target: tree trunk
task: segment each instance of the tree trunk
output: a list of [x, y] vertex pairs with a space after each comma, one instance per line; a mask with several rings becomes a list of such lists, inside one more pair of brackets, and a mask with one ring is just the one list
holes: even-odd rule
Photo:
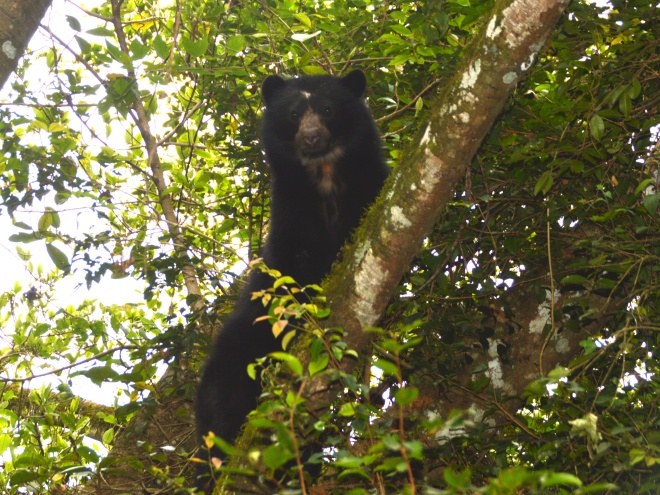
[[24, 53], [29, 41], [35, 32], [46, 11], [50, 6], [53, 0], [0, 0], [0, 88], [2, 88], [12, 72], [16, 69], [18, 61]]

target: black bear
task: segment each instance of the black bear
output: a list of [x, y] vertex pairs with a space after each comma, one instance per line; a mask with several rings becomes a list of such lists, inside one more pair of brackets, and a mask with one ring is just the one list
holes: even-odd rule
[[[325, 75], [307, 76], [286, 80], [276, 75], [267, 76], [262, 86], [262, 95], [265, 105], [260, 141], [270, 170], [271, 196], [270, 228], [262, 255], [267, 266], [292, 277], [301, 285], [319, 283], [327, 275], [341, 248], [358, 224], [367, 206], [374, 201], [388, 173], [377, 128], [362, 98], [366, 88], [366, 77], [362, 71], [356, 70], [341, 78]], [[272, 287], [274, 281], [268, 274], [256, 270], [251, 273], [233, 312], [224, 322], [204, 370], [198, 392], [197, 417], [199, 439], [210, 431], [228, 442], [234, 441], [248, 413], [255, 408], [261, 384], [247, 375], [247, 366], [258, 358], [282, 349], [267, 321], [254, 322], [266, 312], [260, 300], [251, 301], [251, 293]], [[223, 457], [217, 449], [211, 449], [211, 456]]]

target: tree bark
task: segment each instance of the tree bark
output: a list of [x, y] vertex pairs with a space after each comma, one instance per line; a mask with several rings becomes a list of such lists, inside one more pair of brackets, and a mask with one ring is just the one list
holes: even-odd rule
[[51, 4], [53, 0], [0, 0], [0, 88], [2, 88], [12, 72], [16, 69], [18, 61], [24, 53], [29, 41], [32, 37], [45, 13]]

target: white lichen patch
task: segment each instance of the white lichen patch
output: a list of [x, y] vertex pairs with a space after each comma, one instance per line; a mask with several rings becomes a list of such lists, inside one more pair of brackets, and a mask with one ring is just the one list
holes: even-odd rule
[[455, 103], [450, 104], [452, 105], [445, 106], [441, 108], [440, 112], [440, 116], [444, 116], [448, 114], [452, 113], [456, 111], [458, 107]]
[[431, 126], [432, 125], [428, 124], [420, 142], [420, 146], [424, 147], [430, 142], [431, 130]]
[[495, 428], [496, 423], [492, 416], [484, 420], [485, 410], [482, 409], [474, 405], [472, 405], [469, 411], [469, 416], [471, 420], [478, 424], [484, 422], [490, 426]]
[[426, 149], [425, 157], [422, 162], [421, 175], [419, 183], [425, 193], [429, 194], [433, 193], [435, 187], [442, 178], [442, 162], [439, 157], [430, 152], [430, 150]]
[[476, 59], [469, 66], [467, 71], [463, 74], [461, 82], [461, 89], [467, 89], [471, 88], [475, 85], [481, 70], [481, 59]]
[[374, 301], [367, 298], [371, 295], [375, 293], [374, 286], [380, 285], [382, 279], [388, 276], [388, 271], [386, 267], [379, 258], [375, 256], [371, 248], [369, 248], [358, 267], [355, 276], [355, 288], [357, 296], [353, 299], [353, 311], [362, 328], [365, 328], [376, 324], [378, 316], [374, 310]]
[[461, 112], [458, 116], [461, 122], [465, 124], [469, 123], [470, 121], [470, 115], [466, 112]]
[[[441, 445], [455, 438], [463, 436], [466, 434], [466, 428], [463, 426], [453, 426], [449, 424], [445, 424], [438, 430], [436, 432], [434, 436], [436, 441]], [[433, 411], [427, 411], [427, 416], [430, 422], [438, 417], [439, 415]]]
[[486, 33], [487, 38], [492, 39], [493, 39], [498, 36], [501, 32], [502, 31], [501, 27], [497, 25], [497, 20], [496, 16], [493, 16], [489, 22]]
[[522, 62], [520, 67], [521, 71], [525, 72], [533, 65], [535, 57], [536, 52], [532, 52], [526, 61]]
[[560, 338], [557, 342], [555, 347], [556, 351], [560, 354], [565, 354], [569, 352], [570, 350], [570, 345], [568, 339], [564, 338]]
[[504, 379], [504, 375], [499, 355], [497, 349], [498, 344], [500, 340], [488, 338], [488, 355], [492, 358], [488, 363], [488, 371], [491, 382], [494, 389], [509, 392], [513, 392], [512, 388]]
[[10, 40], [6, 40], [2, 45], [2, 51], [7, 58], [12, 59], [12, 60], [16, 58], [17, 54], [17, 50]]
[[390, 215], [391, 221], [395, 228], [397, 229], [410, 227], [412, 224], [409, 219], [405, 215], [403, 209], [399, 206], [394, 206], [390, 208]]
[[354, 266], [358, 266], [364, 257], [371, 247], [371, 242], [372, 241], [368, 240], [359, 244], [356, 248], [354, 262]]
[[[552, 302], [551, 295], [550, 291], [546, 290], [546, 297], [544, 301], [540, 304], [537, 310], [537, 317], [531, 321], [529, 327], [530, 333], [537, 334], [541, 334], [545, 325], [549, 322], [551, 318], [550, 307]], [[555, 290], [555, 299], [559, 298], [559, 293]]]
[[490, 380], [492, 385], [494, 389], [503, 391], [507, 393], [514, 393], [513, 389], [504, 379], [504, 375], [499, 357], [494, 359], [493, 359], [488, 362], [488, 371]]
[[506, 84], [512, 84], [516, 82], [518, 78], [518, 75], [514, 72], [507, 72], [503, 77], [503, 82]]

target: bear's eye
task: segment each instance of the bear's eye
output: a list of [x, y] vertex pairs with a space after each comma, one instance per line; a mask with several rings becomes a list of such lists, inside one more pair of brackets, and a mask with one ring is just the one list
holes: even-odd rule
[[296, 120], [297, 119], [299, 115], [297, 111], [293, 110], [290, 113], [290, 117], [292, 120]]
[[332, 107], [329, 105], [324, 105], [322, 109], [324, 115], [328, 116], [332, 114]]

